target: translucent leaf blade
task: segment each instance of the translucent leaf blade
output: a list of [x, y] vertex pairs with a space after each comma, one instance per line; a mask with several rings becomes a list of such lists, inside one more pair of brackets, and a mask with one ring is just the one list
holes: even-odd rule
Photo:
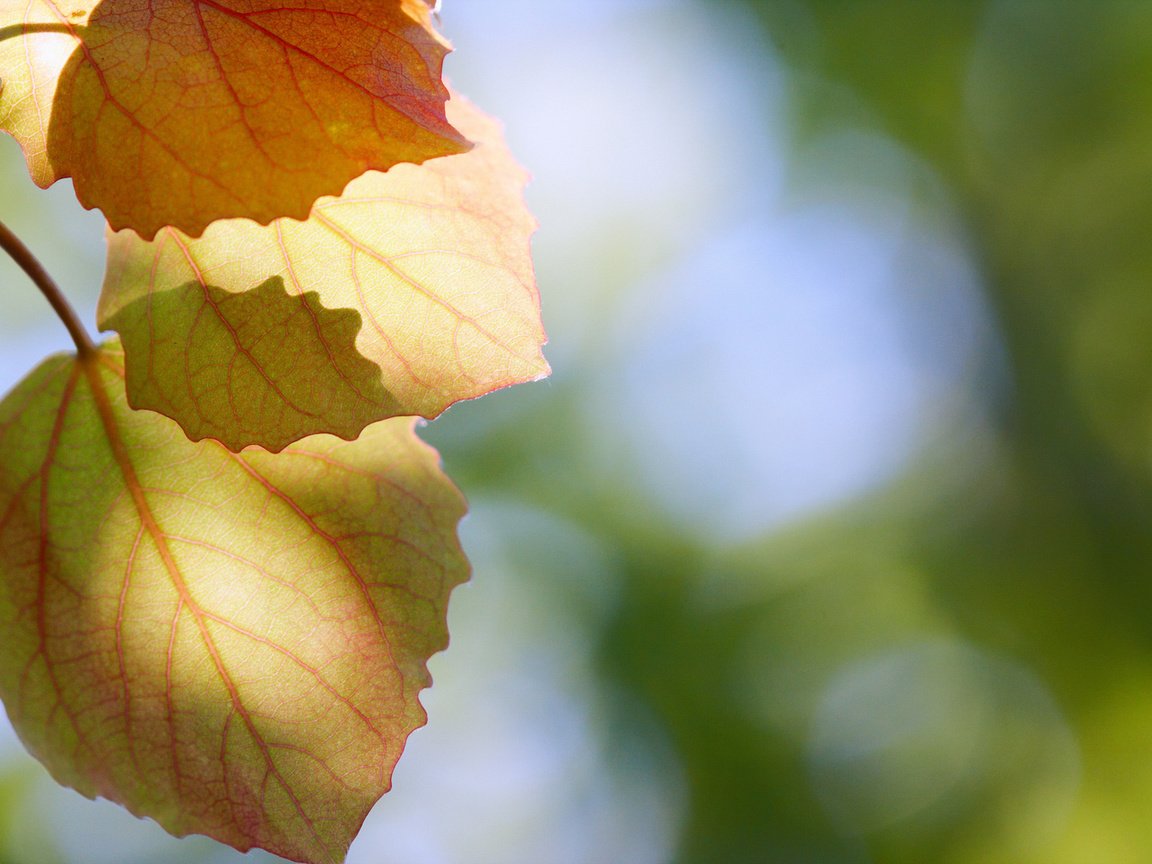
[[305, 440], [288, 452], [234, 454], [213, 443], [194, 444], [162, 416], [129, 410], [124, 399], [120, 353], [113, 346], [87, 364], [66, 356], [49, 360], [0, 404], [0, 626], [0, 692], [21, 738], [58, 780], [90, 796], [107, 796], [179, 835], [202, 832], [242, 850], [256, 845], [300, 862], [340, 862], [371, 805], [386, 791], [406, 736], [425, 720], [416, 694], [429, 683], [425, 660], [447, 644], [445, 613], [448, 594], [468, 573], [453, 530], [464, 509], [459, 495], [439, 471], [434, 453], [415, 439], [410, 420], [376, 424], [353, 444], [322, 435]]
[[70, 175], [82, 205], [101, 209], [113, 227], [134, 229], [147, 238], [169, 224], [196, 236], [215, 219], [243, 217], [265, 224], [281, 216], [304, 218], [317, 198], [339, 193], [349, 181], [370, 169], [386, 170], [399, 162], [416, 162], [466, 150], [468, 142], [445, 120], [441, 68], [448, 46], [435, 32], [423, 0], [329, 0], [301, 5], [275, 0], [52, 0], [0, 0], [0, 71], [6, 82], [0, 94], [0, 127], [21, 141], [34, 179], [43, 186]]
[[[367, 422], [396, 415], [436, 416], [452, 403], [545, 375], [544, 336], [530, 254], [530, 237], [536, 227], [521, 198], [525, 174], [509, 153], [497, 124], [460, 99], [449, 104], [450, 119], [478, 143], [470, 153], [357, 178], [341, 197], [321, 199], [307, 222], [280, 220], [265, 228], [240, 219], [215, 224], [195, 241], [169, 229], [147, 243], [129, 231], [110, 235], [109, 263], [98, 314], [100, 327], [119, 331], [127, 351], [129, 396], [132, 406], [160, 411], [178, 421], [193, 440], [213, 436], [235, 450], [254, 443], [275, 450], [317, 429], [353, 439]], [[291, 347], [271, 349], [266, 336], [289, 307], [298, 309], [309, 295], [326, 312], [298, 318], [315, 362], [300, 359]], [[371, 407], [359, 400], [333, 408], [327, 395], [350, 389], [343, 366], [363, 359], [377, 368], [378, 382], [360, 381], [352, 388], [377, 400]], [[267, 288], [270, 279], [283, 288], [264, 305], [250, 304], [243, 315], [229, 315], [217, 298]], [[362, 325], [353, 340], [333, 340], [325, 331], [327, 316], [357, 314]]]

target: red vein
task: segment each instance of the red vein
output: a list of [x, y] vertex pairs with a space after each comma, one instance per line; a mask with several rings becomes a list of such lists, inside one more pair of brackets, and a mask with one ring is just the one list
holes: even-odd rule
[[254, 468], [240, 455], [225, 451], [231, 459], [270, 493], [288, 506], [305, 524], [314, 534], [327, 542], [335, 552], [349, 574], [357, 585], [377, 626], [382, 643], [387, 649], [394, 668], [398, 668], [384, 624], [376, 610], [376, 605], [369, 586], [337, 538], [327, 532], [289, 496], [281, 490]]
[[296, 584], [276, 576], [253, 562], [212, 543], [191, 538], [169, 534], [165, 536], [170, 540], [205, 549], [251, 568], [262, 577], [285, 588], [304, 600], [312, 609], [318, 617], [323, 617], [321, 612], [312, 598]]
[[77, 32], [72, 22], [57, 9], [52, 3], [48, 3], [57, 17], [66, 27], [78, 44], [78, 50], [82, 51], [97, 78], [104, 93], [106, 103], [115, 107], [144, 137], [153, 141], [178, 164], [183, 166], [190, 173], [214, 185], [222, 192], [233, 200], [241, 202], [222, 181], [211, 175], [206, 175], [195, 170], [188, 164], [149, 127], [138, 120], [135, 115], [117, 100], [113, 95], [103, 69], [96, 61], [89, 46]]
[[494, 343], [508, 350], [507, 346], [503, 345], [498, 336], [488, 331], [475, 319], [436, 293], [430, 290], [395, 266], [392, 257], [384, 255], [361, 241], [341, 226], [321, 213], [313, 213], [316, 220], [342, 239], [347, 245], [376, 261], [416, 292], [451, 314], [461, 323], [467, 323]]
[[223, 617], [205, 610], [203, 614], [210, 620], [284, 656], [309, 674], [328, 692], [338, 701], [349, 709], [378, 737], [382, 744], [388, 744], [385, 735], [368, 716], [363, 713], [348, 697], [343, 694], [323, 676], [320, 670], [310, 664], [290, 650], [269, 639], [236, 624]]
[[[201, 0], [196, 4], [207, 6], [224, 15], [235, 19], [285, 48], [291, 49], [374, 99], [385, 99], [382, 95], [371, 90], [362, 83], [353, 79], [344, 71], [336, 68], [300, 45], [290, 41], [261, 24], [251, 20], [260, 10], [244, 13], [238, 12], [212, 0]], [[366, 22], [350, 13], [342, 13], [366, 24], [380, 35], [390, 37], [427, 65], [425, 58], [417, 51], [411, 42], [373, 22]], [[338, 10], [330, 10], [308, 9], [307, 12], [314, 16], [318, 11], [334, 16], [338, 15]], [[386, 101], [387, 107], [397, 113], [412, 116], [398, 106]], [[213, 45], [212, 39], [202, 27], [202, 32], [208, 45]], [[409, 76], [403, 75], [404, 79], [409, 83], [413, 83]], [[278, 13], [279, 9], [262, 11]], [[424, 122], [425, 117], [416, 122]]]
[[[297, 404], [284, 393], [277, 382], [272, 378], [244, 344], [233, 324], [223, 313], [218, 304], [212, 297], [207, 283], [201, 271], [194, 261], [189, 246], [178, 236], [170, 230], [170, 236], [181, 251], [195, 275], [197, 284], [201, 286], [205, 304], [210, 307], [220, 322], [228, 332], [237, 352], [244, 357], [281, 401], [285, 405], [306, 417], [319, 420], [322, 416]], [[240, 413], [232, 402], [235, 396], [235, 389], [229, 385], [228, 390], [233, 416], [239, 420]], [[190, 371], [186, 368], [185, 377], [190, 383], [191, 379]], [[328, 349], [327, 343], [317, 332], [321, 342]], [[334, 366], [344, 379], [343, 371]], [[186, 364], [189, 355], [186, 351]], [[328, 351], [331, 360], [333, 355]], [[198, 401], [193, 397], [194, 404]]]
[[328, 342], [323, 333], [319, 318], [315, 310], [305, 299], [305, 292], [302, 287], [293, 263], [289, 256], [283, 234], [283, 220], [274, 221], [277, 241], [287, 272], [291, 279], [297, 296], [311, 318], [316, 334], [328, 357], [330, 365], [360, 399], [369, 403], [373, 401], [359, 390], [338, 362]]

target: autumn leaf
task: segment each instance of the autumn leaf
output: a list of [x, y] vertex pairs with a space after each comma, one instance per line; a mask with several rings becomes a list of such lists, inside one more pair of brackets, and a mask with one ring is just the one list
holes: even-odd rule
[[81, 204], [101, 209], [113, 228], [132, 228], [148, 239], [170, 224], [195, 237], [217, 218], [245, 217], [264, 224], [283, 216], [304, 218], [317, 198], [337, 193], [363, 172], [465, 151], [468, 143], [445, 119], [441, 68], [448, 46], [434, 31], [425, 0], [317, 0], [303, 4], [265, 0], [0, 0], [0, 126], [22, 144], [34, 181], [43, 187], [71, 175]]
[[178, 835], [204, 833], [244, 851], [255, 845], [295, 860], [330, 864], [341, 861], [369, 808], [387, 788], [406, 736], [426, 719], [416, 694], [430, 683], [425, 660], [445, 646], [447, 593], [468, 573], [453, 530], [464, 509], [459, 495], [438, 470], [435, 453], [415, 439], [412, 420], [375, 424], [355, 443], [317, 435], [276, 456], [257, 450], [235, 455], [212, 441], [194, 445], [165, 417], [129, 409], [124, 398], [122, 355], [114, 343], [84, 359], [51, 357], [0, 403], [0, 630], [0, 692], [22, 740], [61, 783], [120, 802]]
[[[505, 148], [499, 126], [458, 97], [448, 105], [450, 119], [478, 143], [470, 153], [361, 176], [338, 198], [321, 199], [307, 222], [279, 220], [263, 228], [243, 219], [216, 223], [195, 241], [170, 228], [148, 243], [129, 231], [111, 234], [108, 270], [98, 312], [100, 327], [120, 331], [126, 348], [129, 399], [133, 407], [153, 409], [176, 419], [194, 440], [210, 434], [236, 450], [253, 443], [275, 450], [318, 428], [353, 439], [368, 421], [409, 413], [433, 418], [453, 402], [548, 374], [541, 350], [544, 338], [528, 243], [536, 225], [521, 199], [525, 175]], [[299, 307], [298, 332], [309, 330], [314, 350], [298, 359], [294, 348], [281, 349], [273, 343], [289, 300], [245, 304], [243, 314], [229, 313], [223, 299], [265, 286], [275, 278]], [[325, 330], [324, 314], [351, 310], [363, 321], [354, 342]], [[375, 366], [377, 379], [351, 381], [344, 365], [351, 350]], [[321, 405], [315, 395], [346, 393], [350, 399]], [[376, 399], [368, 412], [360, 396]]]
[[[276, 451], [306, 435], [340, 429], [361, 429], [380, 418], [404, 413], [383, 386], [379, 367], [358, 353], [354, 342], [362, 324], [358, 311], [325, 309], [313, 291], [298, 296], [287, 294], [281, 276], [274, 276], [253, 290], [234, 294], [198, 282], [152, 293], [134, 305], [131, 314], [141, 315], [136, 325], [123, 328], [132, 403], [183, 419], [187, 435], [194, 440], [211, 437], [229, 444], [236, 450], [255, 440]], [[269, 437], [271, 430], [288, 430], [277, 438]]]

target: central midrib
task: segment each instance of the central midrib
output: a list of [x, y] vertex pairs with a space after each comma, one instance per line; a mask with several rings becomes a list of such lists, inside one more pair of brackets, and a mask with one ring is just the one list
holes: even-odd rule
[[115, 461], [119, 467], [140, 519], [156, 547], [180, 600], [179, 606], [186, 606], [197, 626], [216, 671], [229, 694], [232, 703], [264, 757], [268, 769], [285, 791], [301, 819], [320, 846], [326, 846], [293, 790], [275, 764], [268, 745], [256, 728], [251, 716], [241, 700], [238, 688], [224, 665], [223, 660], [207, 626], [204, 613], [192, 595], [169, 547], [165, 535], [151, 510], [120, 432], [111, 403], [100, 377], [101, 356], [96, 355], [78, 360], [88, 379], [96, 407]]

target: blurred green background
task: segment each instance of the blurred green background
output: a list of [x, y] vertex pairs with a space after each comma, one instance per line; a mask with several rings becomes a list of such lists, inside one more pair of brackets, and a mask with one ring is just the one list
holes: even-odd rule
[[[1146, 3], [923, 0], [584, 0], [447, 2], [443, 28], [458, 46], [447, 67], [458, 88], [505, 121], [513, 147], [536, 177], [527, 194], [543, 226], [535, 244], [554, 378], [458, 406], [424, 430], [473, 504], [462, 530], [475, 578], [452, 598], [453, 647], [433, 660], [429, 726], [414, 735], [387, 794], [353, 847], [350, 864], [811, 864], [1119, 864], [1152, 862], [1152, 82], [1152, 5]], [[53, 786], [6, 729], [0, 736], [0, 863], [117, 864], [246, 861], [206, 840], [176, 841], [114, 808]], [[79, 210], [65, 183], [45, 194], [30, 185], [13, 141], [0, 140], [0, 216], [32, 244], [90, 318], [102, 269], [101, 218]], [[68, 338], [16, 270], [0, 267], [0, 390]]]

